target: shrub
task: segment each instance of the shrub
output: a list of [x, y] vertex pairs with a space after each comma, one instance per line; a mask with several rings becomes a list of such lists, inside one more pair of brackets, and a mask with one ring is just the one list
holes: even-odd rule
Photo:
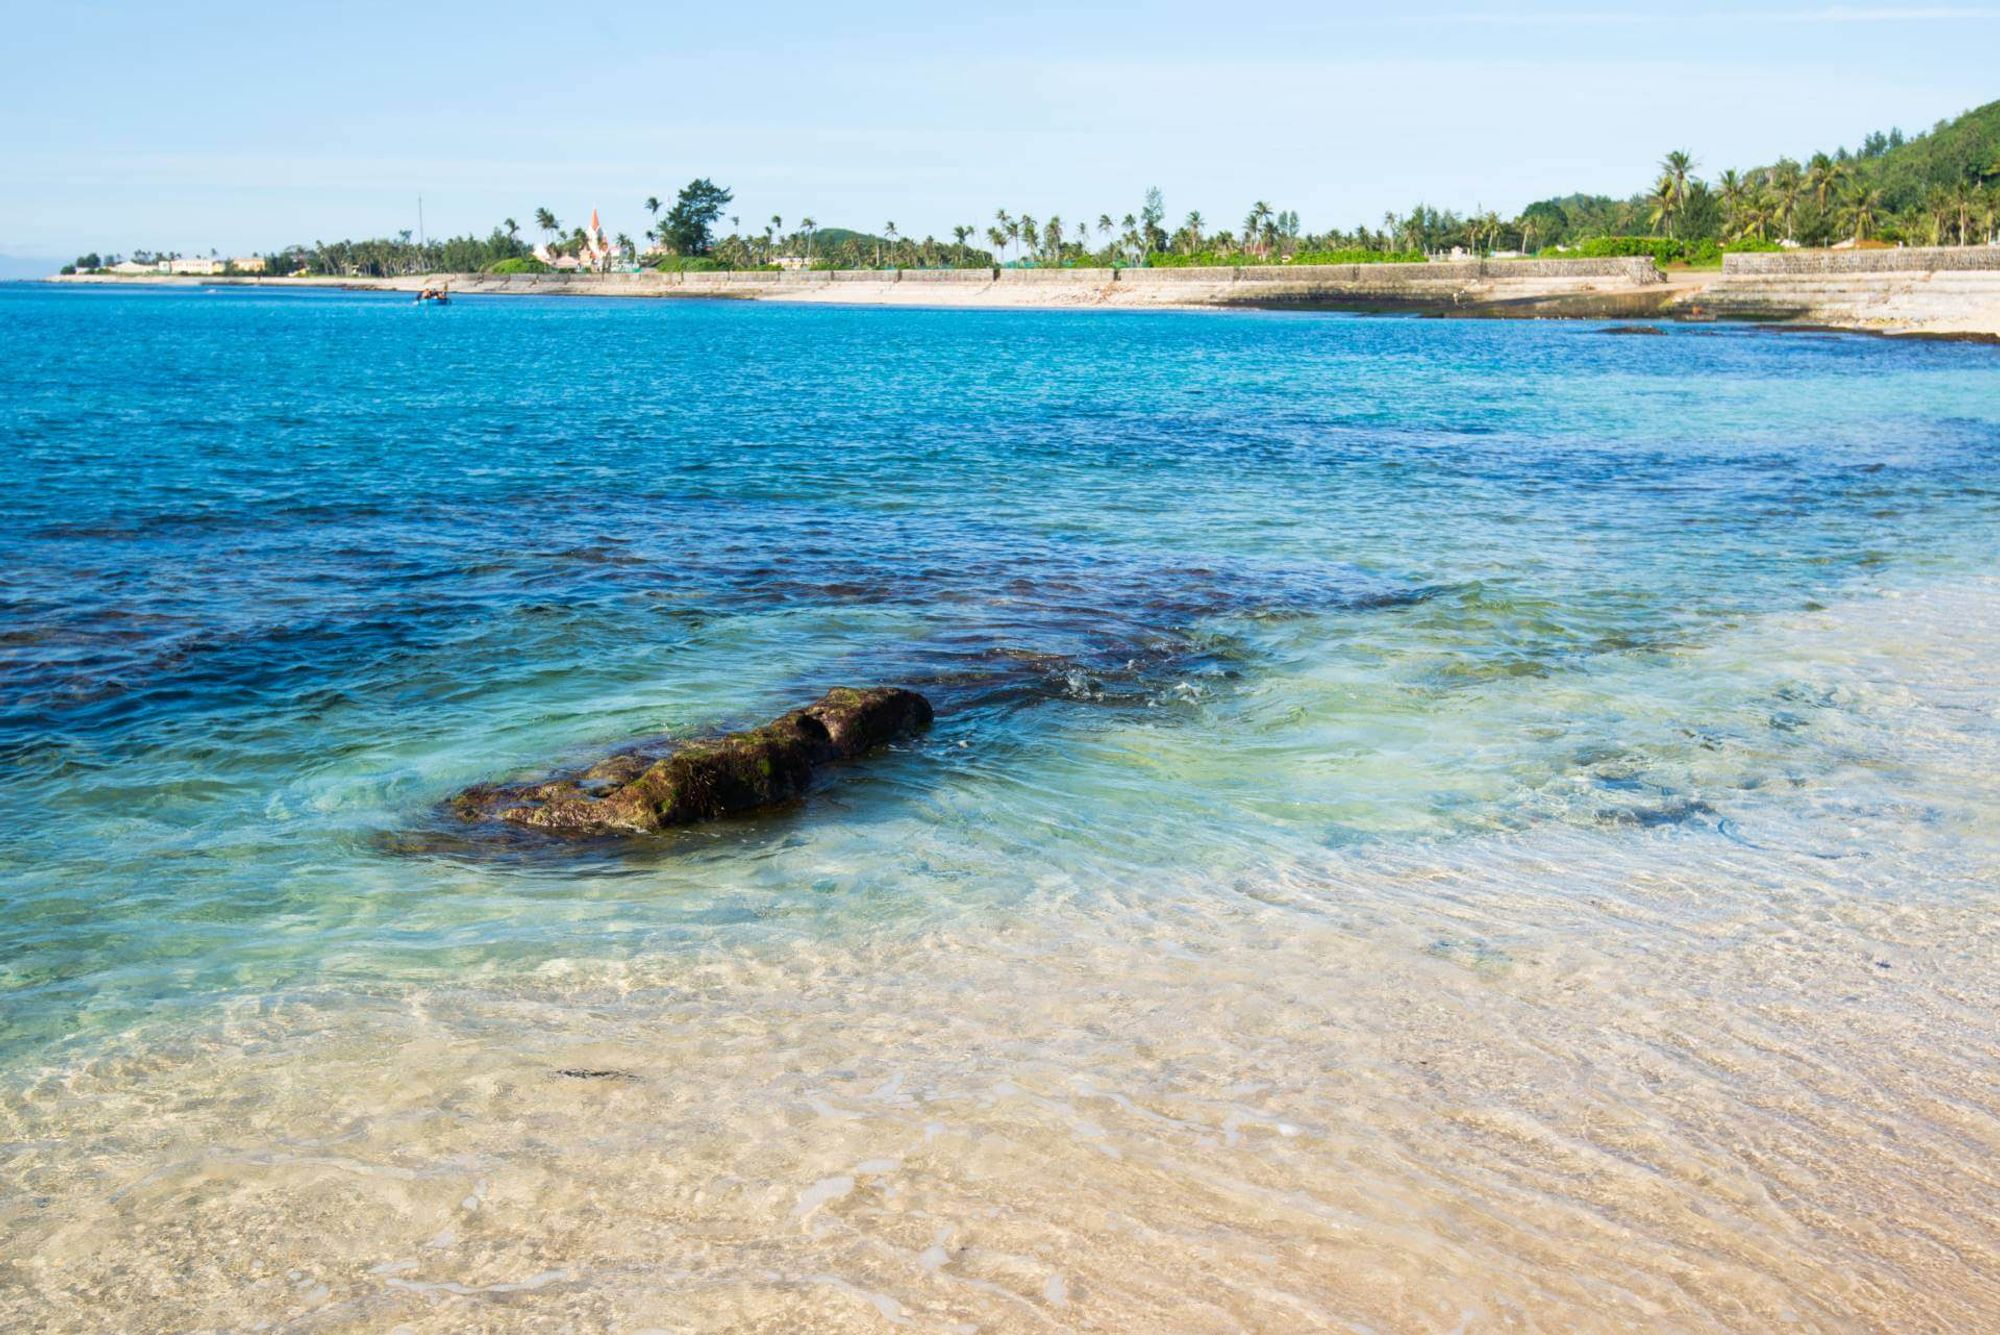
[[551, 272], [551, 266], [531, 257], [516, 257], [502, 260], [488, 266], [484, 272], [498, 275], [517, 274], [539, 274]]
[[1587, 258], [1649, 257], [1661, 266], [1689, 259], [1688, 244], [1674, 238], [1641, 236], [1601, 236], [1584, 240], [1567, 252], [1569, 256]]
[[1299, 265], [1329, 265], [1383, 263], [1421, 263], [1427, 258], [1420, 252], [1382, 252], [1357, 248], [1344, 248], [1330, 251], [1301, 251], [1286, 261], [1277, 257], [1263, 258], [1240, 252], [1227, 253], [1203, 252], [1192, 255], [1154, 254], [1148, 260], [1150, 267], [1169, 268], [1257, 266], [1289, 263]]
[[1428, 257], [1419, 251], [1382, 252], [1351, 247], [1324, 251], [1301, 251], [1290, 261], [1295, 264], [1333, 265], [1379, 263], [1425, 263]]

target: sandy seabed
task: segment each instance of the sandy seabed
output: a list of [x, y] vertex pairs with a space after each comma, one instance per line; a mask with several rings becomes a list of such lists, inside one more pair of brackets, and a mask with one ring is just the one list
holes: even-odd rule
[[165, 1021], [0, 1090], [0, 1326], [15, 1330], [1644, 1330], [1971, 1331], [2000, 1323], [2000, 702], [1990, 669], [2000, 645], [2000, 583], [1965, 580], [1753, 623], [1700, 654], [1783, 661], [1838, 699], [1823, 723], [1853, 766], [1779, 794], [1753, 840], [1714, 830], [1544, 827], [1513, 835], [1281, 859], [1259, 875], [1073, 894], [1053, 870], [1025, 906], [914, 933], [887, 928], [787, 948], [546, 966], [524, 976], [246, 1000], [195, 1029]]

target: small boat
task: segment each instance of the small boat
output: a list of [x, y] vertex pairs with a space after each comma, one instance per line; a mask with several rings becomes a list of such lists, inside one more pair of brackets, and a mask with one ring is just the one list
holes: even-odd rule
[[427, 287], [421, 289], [416, 299], [417, 304], [433, 303], [441, 305], [449, 303], [448, 287], [444, 286], [434, 287]]

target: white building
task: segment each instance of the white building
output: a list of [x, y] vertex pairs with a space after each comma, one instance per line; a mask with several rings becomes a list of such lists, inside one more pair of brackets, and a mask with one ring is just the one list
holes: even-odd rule
[[548, 243], [537, 244], [532, 253], [536, 259], [559, 270], [575, 270], [580, 269], [603, 270], [608, 269], [614, 256], [614, 250], [601, 225], [597, 209], [593, 207], [588, 226], [584, 229], [577, 255], [560, 254]]

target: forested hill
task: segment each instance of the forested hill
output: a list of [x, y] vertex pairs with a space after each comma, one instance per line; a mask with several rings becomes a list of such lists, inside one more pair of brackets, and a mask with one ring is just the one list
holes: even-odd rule
[[1868, 134], [1857, 148], [1842, 147], [1741, 170], [1717, 170], [1705, 180], [1691, 176], [1664, 212], [1659, 188], [1627, 197], [1575, 194], [1532, 203], [1520, 216], [1529, 236], [1547, 241], [1575, 242], [1590, 237], [1634, 235], [1656, 231], [1671, 218], [1676, 236], [1724, 240], [1791, 238], [1822, 245], [1851, 234], [1857, 206], [1865, 202], [1870, 234], [1916, 244], [1951, 239], [1951, 219], [1959, 217], [1956, 239], [1965, 242], [1992, 234], [1992, 222], [1980, 225], [1990, 201], [2000, 194], [2000, 101], [1995, 101], [1909, 137], [1900, 128]]
[[1845, 162], [1869, 188], [1881, 190], [1885, 208], [1894, 213], [1921, 207], [1934, 191], [2000, 182], [2000, 101], [1995, 101], [1948, 121], [1940, 121], [1931, 131], [1906, 139], [1899, 130], [1870, 135], [1859, 150], [1841, 149], [1829, 155], [1835, 162]]

